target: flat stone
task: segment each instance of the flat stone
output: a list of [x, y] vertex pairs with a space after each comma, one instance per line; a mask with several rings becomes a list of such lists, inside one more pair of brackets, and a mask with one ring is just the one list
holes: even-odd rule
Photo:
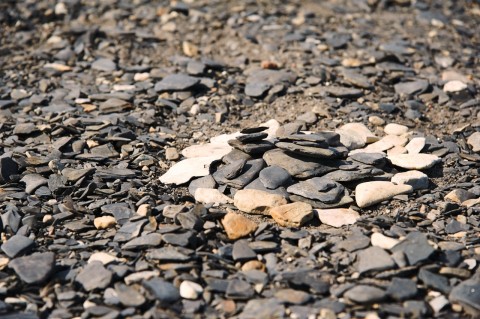
[[12, 158], [8, 157], [1, 157], [0, 160], [0, 183], [4, 184], [10, 181], [10, 176], [18, 174], [18, 165]]
[[232, 140], [228, 141], [228, 144], [236, 149], [240, 150], [243, 152], [253, 156], [258, 156], [263, 154], [269, 150], [273, 149], [274, 148], [274, 144], [268, 141], [264, 140], [258, 142], [252, 143], [247, 143], [245, 144], [235, 139], [236, 140]]
[[232, 212], [228, 212], [222, 220], [222, 224], [229, 239], [234, 240], [247, 236], [252, 233], [257, 229], [257, 224], [243, 216], [243, 215]]
[[452, 289], [449, 295], [450, 302], [454, 303], [458, 303], [467, 309], [469, 313], [475, 316], [480, 313], [480, 281], [477, 275], [475, 277], [464, 281], [459, 284]]
[[235, 193], [234, 200], [234, 205], [240, 210], [248, 213], [268, 215], [270, 208], [287, 204], [287, 202], [285, 198], [281, 196], [257, 190], [251, 189], [245, 190], [240, 190]]
[[337, 202], [344, 193], [344, 187], [340, 184], [336, 182], [326, 178], [320, 177], [315, 177], [292, 185], [287, 188], [287, 192], [301, 196], [309, 199], [316, 200], [326, 203], [333, 203]]
[[243, 143], [248, 143], [260, 141], [268, 137], [268, 133], [264, 132], [253, 132], [255, 133], [250, 133], [236, 137], [237, 140]]
[[80, 168], [75, 169], [71, 168], [64, 168], [61, 172], [62, 175], [67, 178], [68, 181], [72, 182], [76, 182], [82, 178], [94, 172], [95, 170], [94, 168], [78, 169]]
[[194, 300], [198, 298], [203, 292], [203, 287], [197, 283], [191, 281], [185, 280], [180, 285], [179, 289], [179, 293], [182, 298]]
[[235, 300], [248, 300], [252, 298], [254, 296], [255, 292], [254, 290], [249, 283], [244, 280], [237, 279], [233, 279], [228, 281], [228, 285], [226, 291], [226, 297]]
[[351, 182], [368, 178], [370, 178], [376, 175], [383, 174], [383, 171], [375, 168], [363, 168], [365, 169], [347, 170], [337, 170], [324, 175], [322, 178], [331, 180], [337, 182]]
[[86, 291], [91, 291], [97, 289], [103, 289], [109, 286], [112, 279], [112, 272], [106, 269], [101, 262], [96, 261], [86, 265], [80, 272], [77, 276], [75, 280], [83, 286]]
[[96, 229], [107, 229], [113, 227], [117, 224], [115, 217], [111, 216], [102, 216], [94, 219], [94, 225]]
[[280, 167], [284, 169], [291, 175], [295, 177], [304, 179], [325, 174], [336, 169], [336, 168], [324, 165], [314, 158], [285, 153], [285, 152], [279, 149], [275, 149], [264, 153], [263, 158], [268, 166], [276, 166]]
[[297, 144], [284, 142], [279, 142], [274, 145], [283, 150], [302, 156], [306, 156], [315, 158], [326, 159], [336, 159], [342, 157], [342, 153], [334, 148], [322, 148], [318, 147], [302, 146]]
[[21, 182], [25, 183], [26, 187], [25, 188], [25, 192], [29, 194], [32, 194], [35, 190], [41, 186], [49, 184], [48, 183], [48, 179], [47, 179], [42, 176], [38, 174], [26, 174], [21, 180]]
[[409, 171], [396, 174], [392, 177], [391, 182], [397, 184], [404, 184], [409, 185], [413, 187], [413, 190], [423, 189], [427, 189], [429, 186], [429, 180], [427, 175], [421, 172], [416, 170], [411, 170], [413, 171]]
[[437, 291], [439, 291], [445, 294], [449, 293], [451, 289], [448, 278], [445, 277], [437, 274], [428, 270], [424, 268], [421, 268], [418, 274], [418, 278], [428, 287]]
[[462, 91], [467, 89], [469, 87], [464, 82], [457, 80], [451, 80], [444, 84], [443, 91], [447, 93], [453, 93]]
[[357, 72], [350, 69], [343, 69], [342, 72], [343, 80], [348, 83], [357, 87], [367, 89], [372, 89], [373, 87], [372, 83], [370, 82], [368, 78]]
[[390, 182], [382, 181], [374, 181], [358, 184], [355, 190], [355, 197], [357, 205], [361, 208], [367, 207], [392, 198], [397, 195], [408, 193], [412, 192], [413, 188], [409, 185], [397, 185]]
[[196, 190], [200, 188], [207, 188], [214, 189], [217, 185], [216, 181], [215, 180], [212, 175], [206, 175], [208, 176], [201, 177], [197, 179], [192, 180], [189, 185], [188, 188], [190, 195], [194, 195]]
[[55, 267], [55, 254], [51, 252], [46, 252], [44, 253], [35, 253], [29, 256], [19, 257], [14, 259], [9, 262], [8, 266], [13, 269], [20, 279], [28, 284], [32, 284], [41, 283], [47, 280], [53, 271]]
[[207, 144], [193, 145], [187, 147], [187, 148], [183, 149], [181, 153], [184, 157], [188, 158], [209, 157], [215, 157], [216, 159], [220, 159], [224, 156], [232, 151], [232, 147], [225, 143], [205, 143]]
[[397, 155], [387, 156], [393, 165], [406, 169], [413, 170], [419, 170], [428, 169], [432, 167], [437, 163], [441, 162], [441, 158], [435, 155], [429, 154], [401, 154]]
[[358, 285], [351, 289], [346, 292], [343, 296], [349, 300], [355, 303], [362, 304], [369, 304], [379, 302], [385, 299], [386, 295], [385, 291], [379, 288], [371, 286], [365, 285]]
[[264, 95], [270, 88], [278, 84], [283, 84], [287, 85], [295, 81], [296, 77], [295, 73], [279, 70], [260, 69], [256, 70], [249, 75], [246, 81], [245, 94], [252, 97], [260, 97]]
[[391, 282], [387, 289], [387, 293], [392, 299], [400, 301], [407, 300], [413, 298], [417, 295], [418, 291], [416, 282], [410, 279], [404, 278], [400, 278], [394, 277]]
[[234, 243], [232, 251], [232, 256], [235, 261], [244, 261], [256, 259], [257, 257], [256, 253], [250, 248], [247, 241], [245, 240], [239, 240]]
[[419, 94], [424, 92], [428, 89], [429, 85], [428, 81], [424, 80], [414, 80], [416, 81], [405, 82], [401, 82], [394, 85], [395, 92], [398, 94], [409, 95]]
[[467, 140], [467, 143], [472, 147], [472, 151], [477, 152], [479, 152], [480, 150], [480, 132], [475, 132], [469, 136]]
[[217, 170], [213, 175], [214, 179], [220, 184], [225, 184], [232, 187], [239, 189], [243, 188], [252, 181], [258, 176], [260, 171], [265, 167], [265, 163], [263, 159], [255, 159], [247, 161], [242, 169], [239, 176], [235, 178], [231, 179], [226, 178], [224, 175], [225, 172], [221, 170]]
[[321, 87], [320, 91], [327, 93], [329, 95], [340, 98], [357, 98], [363, 96], [363, 91], [359, 89], [345, 87], [335, 86], [324, 86], [326, 87]]
[[233, 203], [233, 200], [216, 189], [202, 188], [197, 188], [194, 195], [196, 201], [202, 203], [207, 204], [211, 203], [212, 204], [217, 204], [215, 205]]
[[357, 253], [358, 262], [356, 268], [360, 274], [372, 271], [381, 271], [391, 269], [396, 265], [394, 261], [386, 251], [379, 247], [371, 247], [366, 249], [362, 250]]
[[173, 184], [180, 185], [186, 183], [195, 177], [207, 176], [210, 172], [210, 166], [212, 162], [218, 160], [218, 156], [210, 156], [208, 157], [204, 157], [188, 158], [179, 162], [175, 164], [164, 174], [160, 177], [160, 181], [165, 184]]
[[317, 209], [313, 211], [318, 217], [322, 223], [330, 226], [339, 228], [345, 225], [351, 225], [356, 223], [360, 216], [357, 212], [351, 209], [341, 208], [335, 209]]
[[270, 214], [275, 221], [281, 226], [288, 227], [299, 227], [313, 218], [313, 213], [311, 205], [306, 203], [296, 202], [280, 206], [277, 206], [270, 209]]
[[157, 277], [148, 280], [143, 282], [144, 288], [157, 300], [161, 303], [165, 305], [170, 305], [178, 301], [181, 297], [179, 291], [179, 289], [169, 282], [166, 281]]
[[279, 300], [284, 303], [289, 304], [294, 304], [299, 305], [304, 304], [311, 300], [311, 295], [305, 292], [300, 290], [290, 289], [282, 289], [275, 292], [274, 296]]
[[405, 147], [409, 154], [417, 154], [421, 152], [424, 148], [426, 144], [426, 139], [423, 137], [416, 137], [411, 140], [410, 141]]
[[399, 136], [404, 134], [408, 132], [408, 127], [406, 126], [394, 123], [388, 123], [384, 128], [384, 130], [385, 134], [390, 135], [395, 135]]
[[100, 58], [93, 62], [91, 66], [92, 69], [100, 71], [109, 72], [115, 71], [117, 69], [117, 65], [111, 60], [106, 58]]
[[288, 197], [293, 202], [304, 202], [310, 204], [313, 208], [322, 209], [330, 209], [348, 206], [349, 205], [353, 203], [355, 201], [347, 194], [347, 190], [344, 193], [337, 202], [331, 203], [326, 203], [316, 200], [312, 200], [298, 195], [292, 194]]
[[284, 169], [278, 166], [270, 166], [263, 169], [259, 174], [259, 178], [261, 182], [266, 188], [271, 189], [275, 189], [281, 186], [288, 186], [292, 180], [292, 176]]
[[374, 232], [371, 236], [371, 242], [372, 246], [377, 247], [378, 247], [389, 250], [393, 248], [394, 246], [400, 242], [399, 240], [391, 237], [386, 236], [380, 233], [379, 233]]
[[194, 77], [184, 74], [171, 74], [164, 77], [161, 81], [156, 83], [154, 88], [156, 92], [175, 91], [183, 91], [187, 90], [191, 88], [200, 82], [199, 78]]
[[372, 133], [363, 123], [347, 123], [335, 131], [340, 135], [340, 140], [343, 145], [350, 149], [344, 142], [345, 137], [342, 138], [342, 133], [345, 132], [348, 134], [358, 137], [363, 142], [362, 146], [356, 147], [355, 148], [363, 147], [364, 144], [369, 144], [375, 142], [380, 139]]
[[247, 161], [243, 159], [242, 159], [235, 161], [228, 164], [222, 167], [221, 168], [221, 174], [227, 179], [232, 179], [238, 177], [241, 173]]
[[89, 263], [96, 262], [96, 261], [100, 262], [104, 265], [107, 265], [113, 262], [119, 261], [120, 260], [116, 257], [108, 253], [104, 252], [95, 252], [97, 253], [93, 253], [89, 258], [87, 262]]
[[384, 165], [386, 161], [386, 157], [384, 153], [363, 153], [359, 152], [361, 153], [355, 153], [350, 156], [352, 160], [359, 162], [363, 164], [375, 166], [382, 166]]
[[119, 300], [124, 306], [129, 307], [138, 307], [144, 304], [146, 300], [144, 296], [136, 289], [132, 287], [126, 285], [122, 283], [117, 282], [116, 284], [115, 282], [115, 291]]
[[25, 236], [17, 234], [7, 240], [3, 242], [0, 248], [8, 257], [13, 258], [27, 253], [34, 247], [35, 243], [33, 240]]
[[285, 308], [280, 301], [275, 298], [263, 299], [252, 299], [247, 302], [244, 308], [242, 313], [239, 315], [239, 319], [267, 318], [283, 318], [285, 315]]
[[412, 232], [407, 235], [405, 239], [391, 249], [393, 253], [397, 252], [401, 252], [406, 255], [407, 260], [410, 265], [415, 265], [426, 260], [433, 254], [435, 250], [428, 242], [427, 237], [423, 234], [419, 232]]
[[134, 250], [150, 248], [159, 246], [162, 240], [162, 235], [158, 233], [151, 233], [135, 238], [134, 238], [127, 242], [122, 246], [122, 249], [127, 250]]
[[445, 195], [444, 199], [447, 200], [460, 204], [468, 200], [476, 198], [476, 195], [466, 190], [462, 189], [454, 189], [446, 195]]

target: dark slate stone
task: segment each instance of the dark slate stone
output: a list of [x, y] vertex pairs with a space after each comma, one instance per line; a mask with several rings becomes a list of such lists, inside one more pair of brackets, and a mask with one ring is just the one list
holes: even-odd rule
[[112, 279], [112, 272], [106, 269], [100, 261], [93, 261], [85, 266], [79, 273], [75, 280], [82, 285], [83, 288], [87, 291], [91, 291], [97, 289], [103, 289], [109, 286]]
[[192, 212], [187, 212], [185, 213], [180, 213], [175, 216], [177, 220], [184, 229], [194, 230], [198, 230], [198, 231], [202, 230], [203, 224], [203, 223], [202, 219]]
[[448, 279], [445, 277], [434, 273], [424, 268], [420, 269], [420, 270], [418, 274], [418, 278], [428, 287], [434, 290], [439, 291], [445, 294], [449, 293], [451, 288]]
[[146, 254], [148, 259], [158, 260], [161, 262], [184, 262], [190, 260], [191, 258], [186, 250], [175, 247], [168, 246], [151, 250]]
[[228, 164], [220, 168], [218, 171], [221, 171], [221, 175], [222, 175], [227, 179], [231, 180], [238, 176], [242, 171], [246, 163], [246, 161], [242, 159], [241, 159], [234, 162]]
[[449, 298], [450, 302], [454, 303], [458, 303], [468, 309], [470, 313], [476, 316], [480, 313], [480, 281], [478, 275], [474, 276], [476, 277], [463, 281], [452, 289]]
[[239, 315], [239, 319], [269, 318], [283, 318], [285, 313], [285, 309], [284, 305], [274, 298], [270, 298], [268, 299], [253, 299], [248, 301], [243, 309], [242, 313]]
[[392, 248], [392, 252], [403, 252], [407, 259], [410, 265], [415, 265], [428, 259], [435, 251], [433, 247], [428, 243], [428, 239], [423, 233], [417, 232], [410, 232], [404, 240]]
[[168, 233], [163, 235], [163, 241], [171, 245], [184, 247], [189, 245], [193, 241], [195, 234], [191, 231], [187, 231], [183, 233]]
[[35, 243], [34, 241], [27, 237], [18, 234], [13, 236], [2, 244], [0, 248], [8, 257], [13, 258], [27, 253], [34, 247]]
[[191, 88], [200, 82], [200, 79], [184, 74], [171, 74], [173, 75], [168, 75], [155, 85], [155, 91], [159, 92], [172, 91], [182, 91], [187, 90]]
[[48, 279], [54, 269], [55, 263], [55, 254], [52, 252], [47, 252], [45, 253], [35, 253], [31, 255], [14, 259], [9, 262], [9, 267], [13, 269], [18, 276], [19, 276], [21, 280], [29, 284], [41, 283]]
[[357, 260], [358, 258], [357, 270], [360, 274], [372, 271], [381, 271], [391, 269], [396, 265], [394, 261], [386, 251], [379, 247], [370, 247], [366, 249], [357, 252]]
[[117, 65], [112, 60], [105, 58], [100, 58], [93, 62], [91, 66], [92, 69], [101, 71], [108, 72], [114, 71], [117, 69]]
[[257, 258], [257, 254], [250, 248], [248, 242], [244, 240], [239, 240], [234, 243], [233, 247], [232, 256], [235, 261], [245, 261], [255, 259]]
[[377, 166], [381, 166], [385, 165], [386, 161], [386, 155], [383, 153], [357, 153], [352, 155], [351, 154], [350, 158], [355, 161], [368, 165]]
[[265, 163], [263, 159], [256, 159], [247, 161], [242, 170], [239, 176], [233, 179], [228, 179], [223, 175], [222, 171], [218, 171], [213, 174], [214, 179], [220, 184], [225, 184], [233, 187], [239, 189], [243, 188], [254, 179], [258, 176], [259, 172], [265, 167]]
[[327, 173], [336, 169], [337, 168], [333, 167], [334, 163], [331, 162], [332, 166], [328, 166], [314, 158], [292, 154], [288, 154], [280, 149], [275, 149], [265, 153], [263, 157], [268, 166], [278, 166], [285, 169], [289, 174], [295, 177], [304, 179], [307, 178], [323, 175]]
[[347, 170], [337, 170], [324, 175], [322, 178], [330, 179], [330, 180], [338, 182], [350, 182], [364, 179], [372, 177], [378, 175], [385, 173], [383, 171], [378, 169], [372, 168], [363, 168], [365, 169]]
[[445, 227], [445, 230], [447, 234], [454, 234], [463, 231], [467, 231], [471, 228], [470, 227], [468, 224], [464, 224], [459, 222], [456, 220], [452, 219]]
[[236, 139], [242, 143], [250, 143], [260, 141], [264, 139], [268, 136], [268, 133], [264, 132], [258, 132], [256, 133], [252, 133], [236, 137]]
[[342, 185], [331, 180], [326, 178], [320, 177], [314, 177], [314, 178], [299, 182], [288, 187], [287, 190], [290, 193], [304, 197], [310, 199], [320, 201], [327, 204], [332, 203], [336, 203], [341, 198], [344, 193], [345, 189]]
[[344, 154], [338, 150], [334, 148], [324, 148], [318, 147], [304, 146], [292, 143], [282, 142], [276, 142], [275, 146], [285, 151], [296, 154], [302, 156], [306, 156], [314, 158], [323, 159], [337, 159], [343, 157]]
[[229, 281], [226, 292], [226, 297], [235, 300], [247, 300], [253, 297], [255, 293], [254, 289], [253, 289], [249, 283], [243, 280], [238, 279], [234, 279]]
[[418, 290], [417, 289], [417, 284], [413, 280], [404, 278], [398, 278], [394, 277], [387, 289], [387, 294], [392, 298], [400, 301], [409, 299], [414, 298], [417, 294]]
[[10, 181], [10, 176], [18, 174], [18, 165], [12, 158], [8, 157], [1, 157], [0, 160], [0, 183], [6, 183]]
[[246, 81], [245, 94], [252, 97], [260, 97], [264, 95], [270, 88], [278, 84], [286, 84], [293, 83], [296, 79], [296, 75], [290, 72], [275, 70], [264, 69], [260, 69], [255, 71], [250, 74]]
[[115, 285], [115, 290], [121, 303], [125, 306], [130, 307], [138, 307], [145, 303], [145, 297], [139, 292], [134, 288], [119, 282], [118, 281]]
[[143, 227], [143, 226], [149, 221], [145, 218], [139, 220], [126, 222], [117, 232], [115, 235], [114, 240], [115, 241], [119, 242], [123, 242], [128, 241], [136, 237], [138, 237]]
[[261, 182], [266, 188], [271, 189], [275, 189], [281, 186], [288, 186], [292, 181], [292, 176], [284, 169], [278, 166], [270, 166], [263, 169], [259, 174], [259, 178]]
[[147, 248], [159, 246], [161, 242], [162, 238], [162, 235], [158, 233], [151, 233], [135, 238], [134, 238], [126, 243], [122, 246], [122, 249], [129, 250], [134, 250]]
[[258, 126], [260, 127], [255, 127], [245, 128], [241, 130], [240, 129], [240, 133], [245, 134], [249, 134], [262, 132], [268, 129], [268, 127], [262, 126]]
[[414, 80], [416, 81], [405, 82], [401, 82], [394, 85], [395, 92], [398, 94], [410, 95], [419, 94], [424, 92], [429, 88], [429, 84], [428, 81], [424, 80]]
[[263, 140], [258, 142], [245, 144], [236, 139], [234, 140], [230, 140], [229, 139], [228, 144], [236, 149], [241, 150], [241, 151], [253, 156], [258, 156], [263, 154], [267, 151], [272, 149], [275, 147], [274, 144], [268, 141]]
[[290, 195], [289, 197], [290, 201], [295, 202], [304, 202], [310, 204], [313, 208], [324, 209], [329, 209], [334, 208], [343, 207], [352, 203], [353, 203], [353, 198], [349, 196], [348, 196], [345, 191], [340, 197], [340, 198], [337, 202], [331, 203], [325, 203], [317, 200], [313, 200], [297, 195]]
[[364, 235], [360, 232], [353, 232], [353, 234], [347, 237], [345, 240], [341, 241], [334, 246], [334, 250], [336, 251], [341, 250], [345, 250], [349, 252], [351, 252], [368, 247], [370, 244], [370, 238]]
[[222, 158], [222, 161], [227, 164], [228, 164], [241, 160], [247, 161], [252, 160], [252, 157], [249, 155], [237, 149], [233, 149], [233, 150]]
[[189, 192], [191, 195], [195, 195], [195, 193], [196, 189], [201, 188], [208, 188], [212, 189], [216, 187], [216, 182], [212, 175], [208, 175], [191, 181], [188, 187]]
[[143, 282], [144, 288], [157, 300], [166, 305], [174, 303], [180, 299], [179, 289], [169, 282], [159, 278], [153, 278]]

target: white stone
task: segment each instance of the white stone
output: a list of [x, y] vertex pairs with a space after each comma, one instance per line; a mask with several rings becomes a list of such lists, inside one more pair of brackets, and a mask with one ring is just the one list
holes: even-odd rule
[[174, 184], [178, 185], [183, 184], [189, 181], [194, 177], [200, 177], [208, 175], [210, 171], [210, 166], [212, 162], [219, 159], [218, 156], [207, 156], [209, 157], [204, 157], [188, 158], [179, 162], [175, 164], [164, 174], [159, 178], [162, 183], [167, 184]]
[[133, 273], [129, 275], [124, 278], [125, 283], [128, 285], [150, 279], [151, 278], [159, 276], [159, 272], [158, 270], [155, 270], [151, 271], [142, 271]]
[[223, 134], [213, 137], [210, 139], [210, 143], [215, 144], [221, 144], [228, 145], [228, 141], [237, 138], [235, 137], [245, 135], [239, 132], [234, 132], [236, 133], [227, 134]]
[[401, 146], [395, 146], [387, 151], [387, 154], [388, 156], [401, 154], [405, 154], [407, 153], [407, 149], [405, 147]]
[[429, 185], [429, 180], [427, 175], [421, 172], [416, 170], [411, 170], [413, 171], [409, 171], [395, 174], [390, 181], [396, 184], [406, 184], [412, 186], [414, 190], [423, 189], [427, 189]]
[[468, 86], [463, 82], [457, 80], [453, 80], [446, 83], [443, 88], [443, 91], [449, 93], [449, 92], [452, 93], [461, 91], [467, 89]]
[[372, 133], [363, 123], [347, 123], [335, 131], [338, 133], [342, 135], [341, 132], [345, 132], [350, 135], [357, 136], [363, 141], [364, 145], [369, 144], [375, 142], [379, 140], [379, 138]]
[[351, 209], [343, 208], [337, 208], [335, 209], [315, 209], [314, 212], [322, 223], [330, 226], [338, 228], [347, 225], [351, 225], [355, 223], [361, 216], [355, 211]]
[[399, 136], [408, 132], [408, 127], [406, 126], [394, 123], [390, 123], [386, 125], [384, 129], [385, 134], [391, 135], [395, 135]]
[[399, 240], [394, 238], [388, 237], [380, 233], [373, 233], [371, 236], [371, 242], [372, 246], [380, 247], [380, 248], [389, 250], [399, 243]]
[[276, 138], [276, 133], [279, 127], [280, 127], [280, 123], [276, 120], [275, 119], [271, 119], [268, 121], [260, 124], [260, 126], [267, 127], [269, 128], [265, 131], [268, 135], [265, 139], [266, 140], [271, 141]]
[[191, 281], [185, 280], [180, 284], [179, 291], [181, 297], [187, 299], [192, 299], [192, 300], [196, 299], [202, 294], [203, 290], [202, 286], [197, 283]]
[[103, 265], [107, 265], [108, 264], [119, 260], [118, 258], [107, 253], [103, 252], [95, 252], [97, 253], [93, 253], [88, 260], [88, 263], [95, 262], [93, 261], [98, 261], [102, 263]]
[[346, 147], [350, 150], [355, 150], [364, 147], [365, 145], [364, 139], [360, 136], [351, 131], [343, 130], [338, 130], [334, 131], [340, 135], [340, 142]]
[[440, 295], [436, 297], [429, 302], [430, 307], [433, 309], [434, 313], [437, 313], [441, 311], [445, 306], [449, 304], [449, 300], [443, 295]]
[[393, 165], [406, 169], [416, 170], [420, 170], [427, 169], [432, 167], [436, 164], [442, 160], [437, 155], [430, 154], [419, 154], [403, 154], [388, 156], [388, 160], [389, 159]]
[[182, 155], [187, 158], [210, 157], [214, 157], [217, 159], [221, 158], [232, 150], [232, 147], [225, 143], [206, 143], [208, 144], [192, 145], [182, 150]]
[[442, 72], [442, 81], [451, 81], [456, 80], [465, 83], [469, 83], [470, 81], [470, 79], [466, 76], [460, 73], [453, 70], [447, 70]]
[[208, 204], [210, 204], [209, 203], [218, 205], [219, 204], [224, 204], [233, 203], [233, 200], [216, 189], [202, 188], [197, 188], [194, 195], [196, 201], [201, 203]]
[[408, 185], [396, 185], [391, 182], [383, 181], [373, 181], [359, 184], [355, 190], [355, 197], [357, 205], [361, 208], [367, 207], [392, 198], [397, 195], [409, 193], [413, 190], [412, 186]]
[[147, 72], [143, 72], [145, 73], [135, 73], [134, 77], [134, 81], [145, 81], [149, 79], [150, 78], [150, 74]]
[[417, 154], [421, 152], [425, 146], [426, 142], [426, 139], [423, 137], [416, 137], [412, 139], [405, 147], [409, 154]]
[[378, 116], [377, 116], [373, 115], [375, 116], [370, 116], [368, 119], [369, 123], [370, 123], [376, 126], [381, 126], [385, 124], [385, 120], [384, 120]]

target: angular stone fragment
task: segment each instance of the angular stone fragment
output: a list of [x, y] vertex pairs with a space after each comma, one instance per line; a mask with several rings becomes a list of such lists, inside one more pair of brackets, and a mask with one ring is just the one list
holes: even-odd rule
[[386, 295], [385, 291], [379, 288], [371, 286], [365, 285], [359, 285], [347, 291], [344, 295], [344, 297], [353, 302], [361, 304], [367, 304], [381, 301], [385, 299]]
[[426, 139], [423, 137], [414, 137], [405, 147], [409, 154], [417, 154], [421, 152], [425, 146], [426, 144]]
[[374, 181], [358, 184], [355, 190], [355, 197], [357, 205], [362, 208], [370, 206], [391, 198], [397, 195], [408, 193], [412, 192], [413, 188], [409, 185], [397, 185], [390, 182], [382, 181]]
[[48, 279], [48, 278], [53, 271], [55, 264], [55, 254], [51, 252], [47, 252], [43, 253], [35, 253], [29, 256], [19, 257], [14, 259], [9, 262], [8, 266], [13, 269], [20, 279], [28, 284], [35, 284], [43, 282]]
[[215, 204], [224, 204], [233, 203], [233, 200], [216, 189], [202, 188], [197, 188], [194, 195], [196, 201], [201, 203], [208, 204], [208, 203]]
[[391, 249], [393, 253], [398, 252], [402, 252], [406, 257], [410, 265], [415, 265], [426, 260], [433, 254], [435, 250], [428, 242], [427, 237], [423, 234], [419, 232], [412, 232], [407, 235], [405, 239]]
[[292, 154], [288, 154], [283, 151], [279, 149], [275, 149], [264, 153], [263, 158], [268, 166], [278, 166], [284, 169], [291, 175], [298, 178], [307, 178], [322, 175], [331, 171], [335, 170], [335, 168], [321, 163], [316, 159], [304, 156], [296, 155]]
[[379, 247], [371, 247], [360, 251], [357, 253], [358, 263], [356, 267], [360, 274], [371, 271], [381, 271], [394, 268], [395, 267], [395, 263], [388, 253]]
[[402, 173], [398, 173], [393, 176], [391, 180], [392, 183], [399, 184], [404, 184], [409, 185], [413, 187], [413, 190], [423, 189], [427, 189], [429, 185], [429, 180], [427, 175], [419, 171], [413, 170], [411, 171], [404, 172]]
[[479, 152], [480, 150], [480, 132], [475, 132], [469, 136], [467, 140], [467, 143], [472, 147], [472, 151], [477, 152]]
[[226, 232], [229, 239], [235, 240], [239, 238], [247, 236], [253, 232], [257, 229], [256, 223], [239, 214], [232, 212], [228, 212], [222, 220], [222, 224]]
[[112, 273], [104, 267], [101, 262], [94, 261], [94, 262], [87, 264], [80, 272], [77, 276], [75, 280], [83, 286], [86, 291], [91, 291], [97, 289], [101, 289], [105, 288], [110, 284], [112, 277]]
[[234, 205], [240, 210], [248, 213], [268, 215], [271, 207], [273, 207], [288, 204], [285, 198], [279, 195], [271, 194], [263, 191], [251, 189], [246, 189], [237, 191], [234, 197]]
[[185, 183], [189, 181], [194, 177], [207, 176], [210, 172], [210, 164], [214, 161], [218, 160], [218, 156], [213, 156], [209, 157], [203, 157], [189, 158], [181, 161], [172, 166], [167, 172], [160, 177], [160, 181], [165, 184], [173, 184], [180, 185]]
[[117, 222], [116, 221], [115, 217], [111, 216], [102, 216], [94, 219], [94, 224], [95, 228], [100, 229], [107, 229], [115, 226]]
[[273, 219], [280, 225], [286, 227], [299, 227], [313, 218], [312, 206], [306, 203], [298, 202], [294, 203], [288, 204], [271, 208], [270, 213]]
[[400, 242], [399, 240], [394, 238], [388, 237], [380, 233], [373, 233], [371, 236], [371, 242], [372, 246], [377, 247], [379, 247], [385, 249], [390, 249]]
[[172, 91], [182, 91], [187, 90], [191, 88], [200, 82], [200, 79], [184, 74], [173, 74], [165, 76], [160, 82], [155, 84], [155, 91], [159, 92]]

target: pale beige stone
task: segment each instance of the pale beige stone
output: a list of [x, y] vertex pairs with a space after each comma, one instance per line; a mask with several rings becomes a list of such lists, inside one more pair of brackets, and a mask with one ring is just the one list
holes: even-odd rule
[[204, 188], [197, 188], [194, 195], [196, 201], [201, 203], [208, 204], [226, 204], [233, 203], [233, 200], [216, 189]]
[[405, 169], [416, 170], [420, 170], [427, 169], [432, 167], [436, 164], [442, 160], [438, 156], [431, 154], [425, 154], [419, 153], [421, 154], [403, 154], [388, 156], [388, 158], [394, 166], [397, 166]]
[[355, 211], [351, 209], [343, 208], [337, 208], [335, 209], [315, 209], [314, 212], [322, 223], [336, 228], [341, 227], [345, 225], [351, 225], [355, 223], [361, 216]]
[[454, 189], [445, 196], [445, 199], [459, 204], [464, 202], [475, 198], [475, 195], [463, 189]]
[[460, 81], [456, 80], [453, 80], [448, 82], [444, 85], [443, 90], [444, 92], [451, 93], [462, 91], [466, 89], [467, 89], [468, 86], [464, 83]]
[[388, 237], [380, 233], [373, 233], [371, 236], [371, 242], [372, 246], [374, 246], [389, 250], [399, 243], [399, 240], [394, 238]]
[[94, 219], [94, 226], [98, 229], [105, 229], [113, 227], [116, 225], [116, 221], [114, 217], [112, 216], [102, 216]]
[[381, 126], [385, 124], [385, 120], [379, 117], [374, 115], [375, 116], [370, 116], [368, 119], [370, 123], [376, 126]]
[[426, 139], [423, 137], [416, 137], [412, 139], [405, 147], [409, 154], [416, 154], [420, 153], [425, 146], [426, 142]]
[[367, 207], [392, 198], [397, 195], [408, 193], [412, 192], [413, 188], [409, 185], [397, 185], [391, 182], [383, 181], [374, 181], [358, 184], [355, 190], [355, 197], [357, 205], [362, 208]]
[[408, 132], [408, 127], [406, 126], [394, 123], [390, 123], [386, 125], [384, 129], [385, 134], [399, 136], [404, 134]]
[[207, 156], [209, 157], [204, 157], [188, 158], [179, 162], [175, 164], [164, 174], [159, 178], [162, 183], [167, 184], [176, 184], [178, 185], [183, 184], [189, 181], [194, 177], [199, 177], [208, 175], [210, 172], [210, 166], [212, 162], [217, 160], [220, 158], [217, 156]]
[[286, 227], [299, 227], [313, 218], [312, 206], [306, 203], [300, 202], [296, 202], [284, 205], [270, 208], [270, 213], [273, 219], [280, 225]]
[[150, 214], [151, 210], [151, 205], [149, 204], [143, 204], [139, 206], [136, 213], [141, 216], [146, 216]]
[[234, 205], [240, 210], [248, 213], [268, 215], [270, 214], [269, 212], [270, 208], [287, 204], [287, 200], [283, 196], [269, 193], [264, 191], [252, 189], [244, 189], [236, 192], [234, 198]]

